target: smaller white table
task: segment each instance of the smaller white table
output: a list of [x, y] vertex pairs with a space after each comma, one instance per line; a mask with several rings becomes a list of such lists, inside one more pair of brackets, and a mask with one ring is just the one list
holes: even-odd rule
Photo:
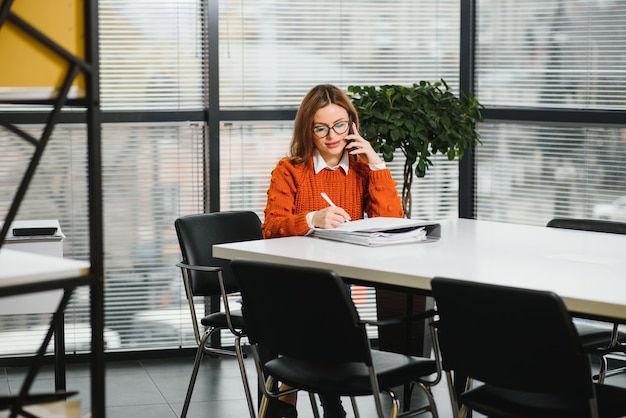
[[[58, 220], [22, 220], [12, 222], [7, 236], [2, 248], [29, 253], [55, 256], [61, 258], [63, 257], [63, 240], [65, 236], [62, 231]], [[63, 292], [62, 290], [53, 290], [46, 292], [39, 292], [31, 294], [8, 297], [3, 298], [0, 307], [0, 315], [9, 314], [16, 314], [51, 313], [55, 311]], [[49, 235], [35, 235], [17, 236], [13, 234], [14, 229], [29, 229], [31, 228], [52, 228], [56, 229], [56, 233]], [[0, 222], [1, 227], [4, 222]]]
[[[23, 400], [27, 398], [54, 330], [59, 330], [59, 324], [63, 324], [63, 312], [73, 289], [77, 286], [90, 284], [90, 263], [88, 262], [47, 255], [36, 254], [7, 249], [3, 247], [0, 251], [0, 303], [8, 296], [22, 295], [59, 289], [66, 289], [54, 312], [49, 331], [32, 361], [19, 393], [19, 399]], [[55, 366], [58, 380], [59, 373], [63, 371], [63, 381], [61, 386], [65, 387], [64, 376], [64, 353], [56, 353]], [[60, 400], [63, 395], [59, 393]], [[93, 330], [95, 336], [96, 330]]]
[[70, 279], [85, 276], [89, 273], [90, 263], [83, 261], [38, 254], [30, 253], [8, 249], [4, 247], [0, 249], [0, 297], [8, 293], [13, 293], [13, 288], [18, 288], [31, 287], [35, 292], [37, 288], [50, 287], [51, 283], [56, 282], [62, 279]]

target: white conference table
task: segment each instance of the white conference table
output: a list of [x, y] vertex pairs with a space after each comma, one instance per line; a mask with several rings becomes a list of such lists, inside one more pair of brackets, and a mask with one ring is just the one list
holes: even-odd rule
[[396, 286], [410, 291], [429, 292], [431, 279], [440, 276], [480, 282], [552, 291], [561, 297], [570, 311], [575, 315], [626, 323], [626, 235], [610, 234], [464, 219], [441, 220], [441, 239], [435, 242], [410, 244], [372, 248], [309, 237], [289, 237], [215, 245], [212, 250], [215, 257], [227, 259], [244, 258], [290, 265], [308, 266], [332, 269], [345, 278], [371, 284]]

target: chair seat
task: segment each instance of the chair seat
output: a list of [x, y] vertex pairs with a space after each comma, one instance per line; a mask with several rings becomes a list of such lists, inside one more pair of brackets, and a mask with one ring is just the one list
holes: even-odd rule
[[[598, 324], [578, 321], [573, 321], [581, 341], [582, 346], [586, 348], [598, 348], [607, 347], [611, 339], [613, 326], [611, 324], [607, 324], [606, 326]], [[618, 330], [618, 341], [626, 341], [626, 333]]]
[[[207, 315], [200, 320], [201, 324], [207, 327], [222, 328], [227, 328], [227, 318], [225, 312], [218, 312]], [[231, 320], [235, 329], [243, 329], [244, 325], [243, 317], [241, 310], [230, 310]]]
[[[361, 396], [372, 394], [370, 379], [367, 367], [361, 363], [323, 364], [296, 360], [286, 357], [271, 360], [265, 364], [268, 371], [279, 380], [310, 392], [319, 393], [322, 389], [326, 395]], [[384, 388], [397, 386], [413, 380], [417, 380], [417, 376], [426, 376], [437, 372], [437, 366], [435, 360], [421, 358], [394, 353], [372, 350], [372, 356], [375, 370], [379, 378], [379, 387]]]
[[[497, 416], [501, 418], [518, 418], [522, 417], [545, 418], [589, 418], [588, 400], [566, 396], [553, 396], [541, 393], [531, 393], [502, 389], [483, 385], [461, 395], [460, 401], [466, 404], [479, 413], [491, 416]], [[626, 406], [626, 389], [609, 385], [595, 384], [600, 418], [613, 418], [622, 417]]]

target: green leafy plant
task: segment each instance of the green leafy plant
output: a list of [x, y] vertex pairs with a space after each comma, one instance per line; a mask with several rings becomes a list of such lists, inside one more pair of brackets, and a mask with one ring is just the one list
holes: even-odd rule
[[400, 149], [406, 158], [404, 165], [404, 179], [402, 191], [402, 204], [406, 216], [410, 217], [412, 207], [411, 192], [414, 172], [417, 177], [424, 177], [433, 164], [430, 157], [438, 153], [446, 155], [448, 159], [462, 158], [465, 150], [481, 142], [475, 127], [477, 121], [482, 121], [480, 110], [484, 107], [468, 92], [464, 92], [458, 97], [451, 92], [445, 80], [433, 83], [423, 81], [410, 87], [398, 85], [366, 86], [348, 86], [348, 92], [359, 116], [361, 135], [372, 144], [374, 150], [382, 154], [384, 160], [389, 163], [393, 160], [395, 150]]

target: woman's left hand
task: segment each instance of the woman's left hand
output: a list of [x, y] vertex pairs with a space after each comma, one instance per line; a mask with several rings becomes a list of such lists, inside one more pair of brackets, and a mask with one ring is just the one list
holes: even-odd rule
[[355, 123], [353, 123], [352, 129], [354, 133], [347, 135], [345, 139], [349, 142], [346, 147], [350, 155], [359, 156], [363, 159], [370, 164], [380, 164], [383, 162], [379, 155], [375, 152], [370, 143], [366, 140], [357, 132]]

